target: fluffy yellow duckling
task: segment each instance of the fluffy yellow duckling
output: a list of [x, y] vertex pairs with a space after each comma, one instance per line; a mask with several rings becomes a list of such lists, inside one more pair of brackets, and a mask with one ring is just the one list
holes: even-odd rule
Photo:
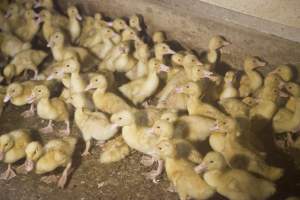
[[[296, 110], [295, 109], [296, 103], [295, 99], [296, 100], [297, 97], [300, 97], [300, 85], [296, 83], [290, 82], [284, 84], [284, 87], [289, 94], [293, 96], [292, 97], [291, 96], [286, 104], [286, 108], [292, 111]], [[292, 98], [295, 97], [296, 97], [296, 98]]]
[[231, 98], [235, 98], [239, 96], [238, 90], [234, 87], [235, 77], [235, 72], [233, 71], [227, 71], [224, 78], [224, 84], [222, 92], [220, 96], [221, 101], [222, 99]]
[[129, 26], [135, 30], [138, 31], [142, 31], [142, 26], [140, 16], [136, 15], [134, 15], [130, 17], [129, 20]]
[[2, 32], [1, 34], [0, 32], [1, 44], [1, 52], [6, 56], [14, 57], [15, 56], [20, 52], [31, 48], [31, 44], [22, 42], [20, 39], [13, 35], [9, 33], [6, 33]]
[[216, 152], [208, 152], [204, 158], [201, 164], [194, 169], [198, 170], [202, 170], [206, 171], [203, 177], [207, 184], [214, 188], [217, 192], [231, 200], [261, 200], [266, 199], [273, 195], [276, 191], [275, 185], [271, 182], [263, 179], [262, 178], [258, 178], [247, 172], [242, 170], [236, 169], [229, 169], [223, 156]]
[[82, 19], [82, 18], [79, 13], [79, 12], [75, 6], [72, 6], [67, 9], [67, 13], [69, 18], [69, 22], [68, 27], [71, 37], [71, 41], [74, 42], [77, 40], [80, 35], [81, 31], [81, 26], [80, 22]]
[[87, 49], [79, 47], [70, 46], [66, 46], [65, 41], [65, 37], [63, 33], [61, 32], [56, 32], [51, 36], [50, 41], [47, 46], [51, 48], [52, 54], [55, 61], [61, 61], [65, 60], [69, 58], [77, 58], [84, 67], [85, 65], [85, 69], [89, 69], [97, 64], [98, 64], [98, 60], [94, 56], [89, 53]]
[[212, 105], [209, 104], [202, 101], [200, 97], [203, 95], [203, 90], [200, 85], [194, 82], [190, 82], [181, 87], [177, 88], [177, 92], [182, 93], [189, 95], [189, 98], [187, 102], [187, 109], [190, 115], [200, 115], [206, 117], [208, 117], [214, 119], [221, 119], [227, 117], [223, 113]]
[[263, 83], [263, 79], [261, 75], [256, 71], [254, 70], [257, 68], [266, 66], [266, 62], [262, 61], [255, 57], [247, 57], [244, 62], [244, 70], [246, 74], [242, 76], [240, 83], [239, 91], [240, 97], [246, 97], [248, 96], [259, 89], [262, 85]]
[[[26, 153], [26, 157], [25, 168], [27, 172], [34, 170], [36, 174], [43, 174], [54, 171], [56, 168], [63, 167], [65, 168], [58, 182], [58, 187], [63, 188], [66, 184], [69, 173], [72, 166], [72, 157], [76, 147], [77, 139], [73, 137], [63, 137], [65, 138], [50, 140], [44, 147], [38, 142], [31, 142], [27, 147], [25, 151]], [[53, 181], [53, 176], [50, 176], [41, 178], [46, 182], [50, 182], [51, 177]]]
[[179, 117], [178, 117], [176, 112], [166, 112], [161, 115], [161, 119], [168, 121], [172, 123], [175, 123], [174, 126], [175, 131], [174, 136], [176, 138], [184, 138], [188, 140], [193, 142], [200, 141], [205, 141], [209, 136], [214, 129], [215, 125], [216, 125], [215, 120], [213, 120], [208, 118], [195, 115], [186, 115]]
[[209, 143], [213, 150], [222, 154], [229, 166], [233, 168], [244, 169], [260, 175], [273, 181], [277, 180], [282, 177], [283, 173], [283, 169], [269, 165], [265, 162], [260, 154], [253, 151], [248, 148], [240, 143], [237, 138], [237, 134], [231, 133], [224, 134], [222, 133], [213, 133], [209, 139]]
[[152, 40], [154, 44], [162, 43], [166, 41], [167, 39], [167, 38], [164, 32], [160, 31], [156, 31], [158, 32], [154, 32], [152, 36]]
[[37, 79], [38, 74], [38, 70], [37, 68], [44, 60], [48, 55], [46, 52], [39, 50], [28, 49], [20, 52], [16, 55], [4, 69], [3, 74], [7, 81], [9, 82], [16, 76], [18, 76], [27, 70], [30, 70], [34, 72], [34, 76], [33, 79]]
[[124, 30], [124, 29], [128, 28], [128, 26], [126, 22], [124, 22], [126, 21], [120, 18], [117, 18], [112, 21], [114, 22], [108, 23], [108, 26], [110, 26], [118, 33], [122, 33], [120, 32]]
[[41, 20], [39, 17], [34, 11], [30, 9], [31, 10], [26, 10], [24, 14], [25, 22], [15, 30], [16, 35], [25, 42], [31, 42], [32, 40], [39, 30], [40, 26]]
[[16, 175], [12, 168], [11, 167], [12, 164], [21, 159], [25, 157], [26, 157], [25, 150], [26, 146], [31, 142], [31, 134], [28, 130], [22, 129], [18, 129], [20, 130], [15, 130], [8, 133], [0, 136], [0, 161], [4, 161], [3, 162], [8, 164], [8, 169], [2, 175], [1, 173], [0, 179], [3, 179], [8, 180], [16, 176]]
[[159, 60], [155, 59], [151, 59], [148, 63], [148, 75], [130, 82], [123, 85], [118, 88], [121, 93], [126, 97], [132, 101], [135, 105], [142, 102], [148, 97], [149, 97], [155, 93], [159, 85], [159, 78], [157, 73], [161, 71], [166, 71], [170, 68], [169, 67], [161, 63]]
[[175, 145], [168, 141], [161, 141], [157, 146], [160, 156], [164, 158], [165, 163], [165, 167], [168, 178], [171, 182], [179, 196], [180, 200], [186, 200], [190, 198], [201, 200], [202, 199], [207, 199], [213, 196], [215, 192], [213, 188], [208, 185], [194, 170], [194, 165], [188, 161], [184, 159], [176, 158], [176, 149]]
[[118, 137], [107, 142], [102, 148], [102, 152], [100, 156], [100, 162], [103, 163], [110, 163], [119, 161], [129, 155], [130, 151], [129, 147], [125, 142], [122, 136], [118, 136]]
[[48, 126], [44, 128], [40, 129], [40, 131], [44, 133], [48, 133], [53, 132], [52, 122], [55, 121], [64, 121], [66, 125], [66, 129], [60, 132], [64, 134], [70, 134], [70, 128], [69, 113], [65, 103], [61, 99], [57, 98], [51, 98], [50, 100], [50, 92], [46, 85], [38, 85], [33, 88], [32, 95], [28, 98], [28, 102], [33, 102], [37, 101], [37, 113], [40, 118], [47, 120], [49, 120]]
[[104, 112], [111, 114], [119, 112], [123, 110], [128, 110], [132, 108], [120, 97], [113, 93], [109, 92], [106, 91], [108, 86], [108, 83], [106, 78], [102, 75], [98, 75], [98, 76], [93, 77], [90, 81], [89, 85], [87, 86], [85, 90], [87, 91], [91, 89], [96, 89], [93, 94], [93, 101], [96, 107], [97, 108]]
[[102, 143], [103, 144], [107, 140], [108, 140], [114, 136], [118, 131], [118, 126], [114, 124], [111, 124], [107, 118], [103, 113], [97, 112], [92, 112], [86, 109], [81, 108], [77, 108], [75, 112], [75, 122], [82, 134], [86, 145], [85, 149], [82, 155], [85, 156], [90, 154], [89, 152], [91, 145], [91, 140], [94, 139]]

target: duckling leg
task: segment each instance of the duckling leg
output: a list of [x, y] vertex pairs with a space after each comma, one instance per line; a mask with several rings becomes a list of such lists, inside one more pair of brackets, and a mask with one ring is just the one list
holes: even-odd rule
[[65, 136], [69, 136], [70, 134], [70, 124], [69, 120], [67, 120], [65, 121], [66, 127], [66, 129], [60, 131], [60, 133], [64, 135]]
[[140, 162], [142, 162], [140, 163], [147, 167], [149, 167], [153, 165], [155, 161], [155, 159], [151, 156], [147, 156], [143, 155]]
[[34, 70], [32, 71], [34, 71], [34, 75], [33, 80], [37, 80], [38, 76], [38, 70], [36, 69]]
[[156, 184], [160, 181], [156, 179], [158, 178], [157, 177], [162, 173], [164, 164], [163, 161], [164, 160], [158, 160], [158, 166], [156, 170], [153, 170], [147, 173], [144, 173], [144, 174], [147, 179], [151, 179], [153, 182], [154, 183]]
[[9, 165], [8, 163], [8, 167], [6, 171], [0, 175], [0, 179], [3, 180], [9, 180], [15, 177], [16, 175], [16, 174], [12, 168], [10, 163]]
[[53, 132], [53, 129], [52, 120], [49, 120], [49, 122], [47, 126], [41, 129], [39, 129], [40, 132], [45, 133], [49, 133]]
[[87, 141], [86, 142], [85, 149], [83, 153], [82, 152], [81, 156], [88, 156], [92, 154], [89, 152], [91, 145], [91, 141], [89, 140]]
[[21, 113], [21, 116], [25, 118], [33, 117], [35, 113], [35, 108], [33, 103], [32, 103], [29, 110], [25, 111], [26, 112]]
[[63, 173], [58, 182], [58, 187], [63, 189], [67, 181], [67, 178], [69, 174], [69, 170], [71, 169], [72, 164], [70, 161], [67, 166], [63, 172]]

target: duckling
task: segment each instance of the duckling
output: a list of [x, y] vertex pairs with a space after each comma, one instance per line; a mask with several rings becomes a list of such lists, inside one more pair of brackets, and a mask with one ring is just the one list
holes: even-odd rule
[[40, 118], [44, 119], [49, 121], [48, 125], [44, 128], [43, 128], [39, 130], [43, 133], [48, 133], [53, 132], [52, 122], [55, 121], [64, 121], [66, 125], [66, 129], [59, 132], [63, 133], [61, 134], [65, 134], [69, 135], [70, 133], [70, 128], [69, 113], [65, 103], [61, 99], [57, 98], [51, 98], [50, 100], [50, 92], [48, 88], [44, 85], [38, 85], [34, 87], [31, 95], [28, 99], [29, 102], [33, 102], [37, 101], [37, 113]]
[[[247, 104], [240, 100], [235, 98], [224, 98], [226, 99], [222, 99], [218, 102], [219, 104], [231, 117], [236, 118], [241, 118], [248, 119], [249, 117], [250, 108]], [[245, 100], [248, 101], [250, 100]]]
[[291, 81], [293, 78], [293, 72], [290, 66], [286, 65], [281, 65], [277, 66], [272, 72], [269, 73], [274, 74], [279, 75], [281, 79], [286, 82]]
[[296, 83], [290, 82], [284, 84], [284, 89], [291, 95], [293, 96], [289, 98], [285, 106], [287, 110], [288, 109], [292, 111], [296, 110], [295, 109], [296, 103], [295, 98], [292, 97], [300, 97], [300, 85]]
[[157, 43], [159, 44], [155, 44], [154, 48], [155, 58], [163, 62], [164, 55], [170, 55], [170, 54], [172, 55], [176, 53], [176, 52], [169, 47], [166, 43]]
[[215, 120], [213, 120], [209, 118], [204, 117], [195, 115], [186, 115], [179, 117], [178, 117], [176, 112], [166, 112], [161, 115], [161, 119], [166, 120], [172, 123], [175, 123], [174, 126], [175, 131], [174, 136], [176, 138], [184, 138], [192, 142], [201, 141], [205, 141], [209, 136], [213, 130], [215, 126]]
[[156, 31], [158, 32], [154, 32], [152, 36], [152, 40], [154, 44], [163, 43], [167, 40], [167, 38], [164, 32], [160, 31]]
[[112, 21], [114, 22], [108, 23], [108, 26], [110, 26], [118, 33], [122, 33], [120, 32], [124, 30], [124, 29], [128, 28], [128, 26], [126, 22], [124, 22], [126, 21], [120, 18], [117, 18]]
[[226, 133], [228, 134], [220, 133], [213, 133], [209, 139], [209, 143], [212, 149], [217, 152], [222, 154], [230, 167], [240, 169], [244, 169], [251, 172], [258, 174], [273, 181], [277, 180], [283, 176], [283, 169], [279, 168], [269, 165], [265, 162], [260, 154], [253, 151], [248, 148], [248, 147], [241, 144], [236, 137], [237, 133], [233, 134], [234, 133]]
[[132, 15], [129, 19], [129, 26], [135, 30], [139, 32], [142, 31], [141, 22], [140, 17], [137, 15]]
[[168, 73], [167, 74], [167, 82], [172, 79], [175, 75], [183, 69], [183, 65], [184, 55], [181, 53], [176, 53], [171, 56], [171, 61], [172, 67]]
[[[56, 168], [63, 167], [65, 168], [58, 182], [58, 187], [63, 188], [65, 185], [72, 166], [72, 157], [76, 147], [77, 139], [73, 137], [65, 137], [61, 139], [55, 139], [51, 140], [43, 147], [40, 143], [35, 141], [30, 143], [26, 148], [25, 153], [26, 151], [26, 157], [25, 168], [28, 172], [34, 170], [36, 174], [44, 174], [55, 170]], [[46, 180], [51, 178], [51, 176], [43, 177], [42, 180]]]
[[209, 63], [210, 65], [210, 70], [214, 70], [216, 64], [219, 62], [220, 58], [220, 49], [231, 44], [231, 43], [227, 41], [224, 37], [220, 36], [213, 36], [209, 41], [208, 50], [206, 54], [205, 53], [205, 58], [206, 62], [204, 63]]
[[37, 68], [44, 60], [48, 55], [46, 52], [39, 50], [27, 49], [29, 50], [24, 50], [20, 52], [12, 59], [8, 65], [4, 67], [4, 69], [3, 74], [5, 78], [9, 83], [15, 76], [19, 76], [22, 73], [27, 70], [31, 70], [35, 73], [33, 79], [37, 79], [38, 74], [38, 70]]
[[104, 145], [102, 148], [102, 152], [100, 156], [100, 162], [103, 163], [110, 163], [119, 161], [129, 155], [130, 151], [129, 147], [125, 142], [122, 136], [119, 136], [111, 140], [104, 144]]
[[8, 180], [16, 176], [15, 172], [14, 171], [11, 166], [12, 164], [25, 157], [26, 157], [25, 150], [26, 146], [32, 141], [31, 136], [30, 130], [20, 129], [19, 130], [15, 130], [8, 133], [0, 136], [0, 161], [4, 161], [3, 162], [8, 164], [8, 167], [6, 171], [0, 175], [0, 179], [3, 179]]
[[189, 95], [189, 98], [187, 102], [187, 109], [190, 115], [202, 115], [200, 116], [208, 117], [214, 119], [221, 119], [226, 117], [226, 115], [224, 114], [219, 110], [213, 106], [207, 103], [203, 102], [200, 97], [202, 96], [203, 92], [203, 88], [199, 85], [198, 84], [193, 82], [189, 82], [181, 87], [177, 88], [177, 92], [182, 93]]
[[118, 88], [121, 93], [129, 99], [136, 105], [142, 102], [148, 97], [155, 93], [159, 85], [159, 78], [157, 74], [158, 72], [167, 70], [170, 68], [167, 66], [162, 64], [159, 60], [155, 59], [151, 59], [148, 63], [148, 75], [130, 82], [123, 85]]
[[79, 13], [79, 12], [75, 6], [72, 6], [67, 9], [67, 13], [69, 18], [69, 23], [68, 28], [71, 36], [71, 40], [73, 43], [77, 40], [80, 35], [81, 31], [81, 27], [80, 22], [82, 19], [82, 18]]
[[27, 42], [22, 42], [20, 39], [13, 35], [9, 33], [2, 32], [0, 33], [1, 43], [1, 51], [5, 56], [14, 57], [20, 52], [31, 48], [31, 44]]
[[93, 55], [89, 53], [87, 49], [79, 47], [70, 46], [66, 46], [65, 41], [65, 37], [63, 33], [61, 32], [56, 32], [51, 36], [50, 41], [47, 46], [51, 48], [51, 50], [53, 57], [55, 61], [61, 61], [65, 60], [69, 58], [77, 58], [82, 65], [85, 66], [85, 70], [89, 69], [93, 67], [97, 64], [98, 64], [98, 59], [96, 59]]
[[239, 91], [240, 97], [246, 97], [248, 96], [260, 88], [263, 84], [263, 79], [262, 77], [255, 69], [259, 67], [263, 67], [266, 66], [266, 62], [262, 61], [255, 57], [247, 57], [244, 62], [244, 70], [246, 74], [241, 77]]
[[92, 112], [88, 110], [81, 108], [77, 108], [75, 112], [75, 122], [82, 134], [86, 145], [85, 149], [82, 155], [85, 156], [90, 154], [89, 152], [91, 145], [91, 140], [94, 139], [103, 143], [113, 137], [118, 131], [118, 126], [115, 124], [111, 124], [107, 118], [103, 113], [97, 112]]
[[104, 112], [111, 114], [116, 113], [123, 110], [130, 110], [131, 108], [122, 98], [113, 93], [109, 92], [106, 91], [108, 86], [108, 83], [106, 78], [102, 75], [98, 75], [98, 76], [93, 77], [90, 81], [89, 85], [87, 86], [85, 90], [87, 91], [92, 89], [96, 89], [93, 94], [93, 101], [96, 107], [97, 108]]
[[41, 20], [37, 14], [32, 10], [30, 9], [31, 10], [26, 10], [24, 15], [25, 21], [25, 23], [19, 26], [15, 31], [16, 34], [22, 41], [27, 42], [31, 42], [32, 40], [39, 30], [40, 26]]
[[214, 152], [208, 152], [204, 158], [202, 163], [195, 168], [206, 170], [203, 177], [207, 184], [214, 188], [217, 192], [231, 200], [261, 200], [266, 199], [273, 195], [276, 191], [275, 185], [271, 182], [263, 179], [262, 178], [258, 178], [247, 172], [243, 170], [235, 169], [229, 169], [224, 158], [220, 153]]
[[235, 78], [235, 72], [233, 71], [227, 71], [224, 78], [224, 83], [223, 90], [220, 96], [220, 98], [221, 100], [227, 98], [235, 98], [239, 96], [238, 91], [234, 86]]
[[6, 12], [5, 17], [7, 20], [9, 24], [10, 30], [14, 33], [16, 29], [22, 25], [23, 23], [23, 18], [22, 14], [24, 14], [24, 12], [22, 12], [22, 8], [17, 4], [15, 3], [11, 3], [8, 8]]
[[213, 188], [208, 185], [194, 170], [194, 165], [188, 161], [184, 159], [176, 157], [176, 149], [175, 145], [168, 141], [161, 141], [158, 145], [157, 143], [158, 154], [164, 159], [165, 163], [165, 167], [168, 178], [175, 187], [175, 189], [179, 196], [180, 200], [186, 200], [190, 198], [197, 199], [207, 199], [213, 196], [215, 192]]

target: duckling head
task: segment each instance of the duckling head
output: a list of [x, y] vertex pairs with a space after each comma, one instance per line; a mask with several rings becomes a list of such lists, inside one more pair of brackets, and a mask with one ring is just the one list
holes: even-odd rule
[[220, 170], [226, 168], [227, 165], [225, 160], [223, 156], [220, 153], [213, 151], [209, 152], [208, 152], [203, 159], [203, 160], [200, 165], [198, 165], [195, 169], [195, 170], [197, 173], [201, 173], [205, 171], [216, 170]]
[[258, 100], [252, 97], [246, 97], [241, 101], [250, 107], [252, 108], [253, 107], [258, 104]]
[[176, 52], [171, 49], [166, 43], [159, 43], [157, 44], [156, 44], [154, 48], [155, 54], [157, 58], [163, 57], [164, 55], [175, 54]]
[[184, 57], [183, 55], [179, 53], [174, 53], [176, 54], [172, 55], [171, 60], [175, 65], [183, 65], [183, 61]]
[[195, 65], [191, 67], [191, 71], [192, 71], [191, 77], [190, 77], [192, 81], [197, 81], [204, 78], [207, 78], [219, 84], [221, 81], [219, 77], [215, 74], [212, 72], [203, 68], [203, 67], [199, 65]]
[[171, 139], [173, 137], [174, 133], [174, 129], [173, 124], [165, 120], [160, 120], [156, 121], [150, 130], [150, 134], [151, 133], [155, 135], [161, 137], [159, 138]]
[[80, 72], [80, 65], [79, 61], [75, 58], [71, 58], [66, 60], [65, 60], [63, 64], [63, 71], [66, 73]]
[[199, 97], [202, 96], [203, 92], [201, 88], [197, 83], [193, 82], [190, 82], [180, 87], [177, 87], [176, 90], [177, 93], [181, 93], [191, 96]]
[[130, 28], [126, 28], [122, 33], [122, 41], [138, 40], [139, 40], [139, 38], [137, 34], [137, 32]]
[[169, 158], [174, 158], [176, 155], [176, 148], [175, 144], [172, 144], [170, 140], [161, 140], [156, 146], [157, 150], [156, 150], [158, 155], [162, 156], [160, 157]]
[[82, 20], [81, 14], [80, 16], [78, 9], [74, 6], [72, 6], [67, 9], [67, 13], [70, 18], [75, 18], [80, 21]]
[[135, 123], [135, 117], [133, 113], [129, 111], [125, 110], [123, 111], [121, 111], [112, 115], [110, 119], [111, 122], [119, 126], [124, 127], [122, 126], [127, 126], [132, 124]]
[[170, 68], [162, 63], [161, 61], [155, 58], [151, 58], [153, 59], [150, 59], [148, 64], [149, 72], [157, 72], [155, 73], [164, 72], [168, 72]]
[[43, 146], [38, 142], [35, 141], [28, 144], [25, 150], [26, 156], [25, 166], [25, 170], [29, 172], [30, 170], [31, 172], [34, 168], [35, 162], [42, 156], [43, 152]]
[[138, 15], [134, 15], [130, 17], [129, 22], [130, 27], [131, 27], [137, 30], [138, 31], [142, 31], [141, 25], [141, 21]]
[[45, 22], [46, 21], [51, 21], [52, 17], [52, 15], [50, 11], [45, 9], [43, 10], [39, 13], [39, 18], [40, 16], [41, 20]]
[[120, 18], [116, 18], [112, 23], [113, 24], [109, 23], [108, 22], [108, 26], [112, 26], [114, 30], [115, 30], [120, 33], [122, 31], [126, 29], [127, 27], [128, 29], [128, 26], [126, 22], [124, 22], [126, 21]]
[[113, 29], [106, 27], [104, 27], [101, 29], [101, 33], [104, 38], [106, 38], [110, 39], [118, 35], [112, 30]]
[[7, 65], [6, 65], [3, 71], [3, 74], [6, 80], [10, 83], [12, 79], [15, 75], [16, 71], [16, 68], [14, 64], [9, 64]]
[[1, 162], [4, 158], [4, 154], [11, 149], [14, 145], [14, 141], [12, 137], [10, 135], [6, 134], [5, 135], [1, 135], [0, 138], [0, 160]]
[[10, 101], [10, 99], [18, 96], [22, 94], [23, 93], [23, 89], [24, 89], [22, 85], [19, 83], [14, 83], [10, 84], [7, 88], [6, 96], [5, 96], [3, 101], [6, 102]]
[[27, 102], [30, 103], [31, 103], [42, 98], [49, 98], [50, 96], [50, 92], [48, 88], [44, 85], [38, 85], [34, 87], [32, 91], [32, 94], [28, 97]]
[[17, 4], [13, 3], [11, 3], [8, 8], [5, 15], [5, 18], [8, 18], [18, 15], [19, 11], [19, 6]]
[[190, 54], [190, 53], [186, 55], [183, 60], [183, 64], [185, 67], [189, 67], [197, 65], [202, 66], [203, 66], [203, 62], [202, 64], [197, 57], [193, 54]]
[[286, 83], [284, 84], [284, 88], [286, 89], [288, 93], [295, 97], [300, 97], [300, 86], [298, 84], [291, 82]]
[[98, 89], [102, 91], [103, 92], [105, 92], [108, 86], [107, 80], [106, 79], [104, 75], [99, 75], [95, 76], [91, 79], [89, 85], [85, 88], [85, 92], [86, 91], [93, 89]]
[[279, 66], [270, 73], [275, 74], [276, 74], [283, 80], [287, 82], [291, 80], [292, 80], [293, 76], [293, 72], [290, 66], [286, 65], [281, 65]]
[[233, 71], [230, 71], [226, 72], [224, 79], [224, 82], [228, 84], [232, 84], [235, 80], [236, 77], [236, 73]]
[[209, 42], [209, 50], [217, 50], [221, 48], [230, 45], [228, 44], [232, 44], [231, 43], [227, 41], [224, 37], [220, 36], [215, 36], [211, 38]]
[[267, 63], [264, 61], [263, 61], [257, 57], [254, 57], [250, 56], [246, 58], [244, 62], [244, 69], [247, 70], [251, 70], [255, 69], [259, 67], [263, 67], [266, 66]]
[[60, 80], [64, 77], [65, 73], [64, 68], [58, 67], [54, 67], [56, 68], [53, 68], [51, 73], [50, 74], [47, 78], [47, 80], [51, 80], [56, 79]]
[[225, 139], [226, 135], [225, 133], [221, 133], [217, 132], [219, 133], [214, 133], [210, 135], [209, 140], [210, 147], [215, 151], [220, 153], [224, 151], [225, 147]]
[[178, 116], [177, 112], [167, 111], [162, 114], [160, 119], [163, 120], [165, 120], [171, 123], [173, 123], [177, 121], [178, 120]]
[[166, 37], [165, 33], [161, 31], [156, 31], [158, 32], [154, 32], [152, 38], [152, 39], [155, 44], [160, 43], [162, 43], [166, 41]]
[[57, 46], [59, 47], [64, 45], [65, 37], [63, 33], [59, 31], [56, 32], [51, 35], [49, 43], [48, 42], [47, 47], [52, 47]]
[[101, 13], [95, 13], [94, 15], [94, 19], [97, 21], [99, 21], [103, 19], [103, 17]]

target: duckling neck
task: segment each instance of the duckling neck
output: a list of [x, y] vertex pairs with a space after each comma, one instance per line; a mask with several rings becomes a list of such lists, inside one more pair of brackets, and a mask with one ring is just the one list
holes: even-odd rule
[[63, 60], [63, 56], [64, 46], [63, 44], [56, 44], [51, 48], [54, 59], [58, 61], [62, 61]]
[[259, 73], [254, 70], [249, 70], [249, 69], [247, 70], [245, 69], [246, 74], [250, 81], [250, 85], [253, 90], [255, 90], [259, 88], [261, 86], [262, 86], [263, 83], [263, 79]]
[[219, 58], [220, 53], [219, 50], [212, 49], [208, 51], [207, 56], [207, 61], [212, 64], [217, 63], [217, 62]]
[[204, 179], [207, 183], [209, 185], [213, 187], [217, 187], [220, 179], [220, 174], [221, 176], [222, 172], [221, 170], [211, 170], [207, 172], [206, 172], [203, 177], [204, 177]]

